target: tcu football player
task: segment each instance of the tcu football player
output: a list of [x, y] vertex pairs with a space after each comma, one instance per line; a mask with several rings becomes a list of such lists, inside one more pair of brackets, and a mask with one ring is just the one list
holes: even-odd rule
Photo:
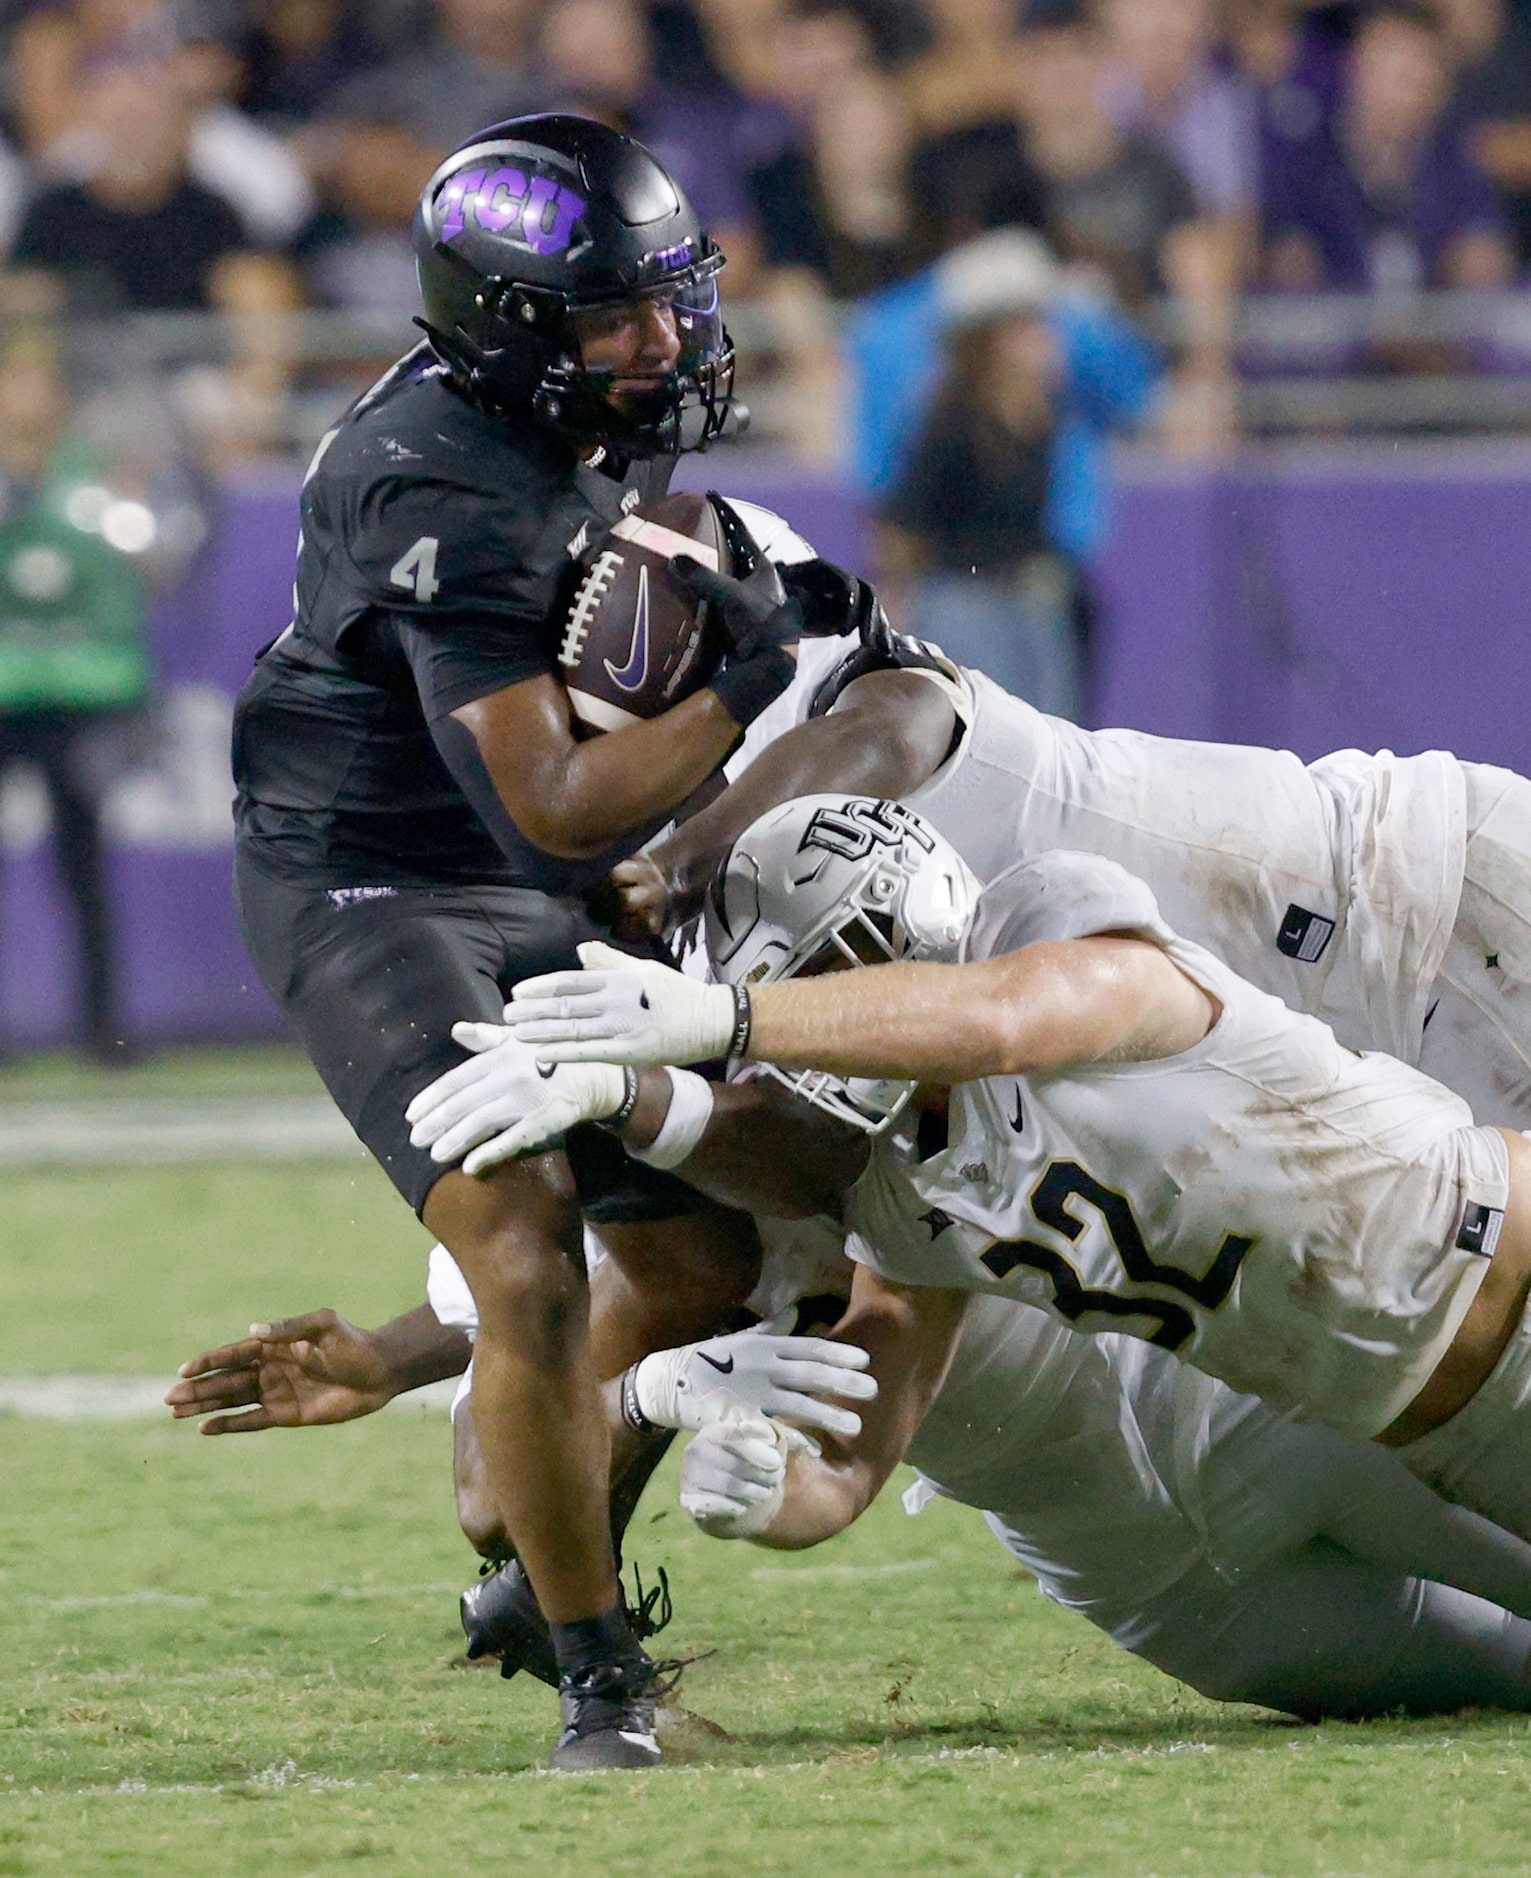
[[[853, 1256], [899, 1287], [934, 1287], [937, 1299], [990, 1291], [1043, 1307], [1078, 1329], [1125, 1328], [1232, 1386], [1343, 1432], [1408, 1448], [1408, 1462], [1450, 1499], [1531, 1537], [1531, 1487], [1523, 1453], [1531, 1423], [1531, 1148], [1519, 1132], [1477, 1125], [1462, 1100], [1390, 1056], [1359, 1056], [1168, 928], [1146, 886], [1099, 857], [1057, 852], [1011, 868], [982, 891], [949, 843], [899, 804], [812, 797], [772, 812], [741, 840], [709, 905], [708, 948], [729, 982], [704, 986], [664, 967], [587, 946], [585, 973], [556, 973], [518, 987], [500, 1042], [475, 1025], [476, 1057], [415, 1099], [416, 1137], [481, 1164], [535, 1145], [575, 1117], [624, 1110], [648, 1157], [763, 1213], [844, 1209]], [[800, 1096], [875, 1134], [850, 1145], [833, 1174], [794, 1142], [780, 1153], [750, 1088], [715, 1089], [683, 1071], [618, 1088], [633, 1066], [705, 1061], [723, 1050], [786, 1075]], [[570, 1084], [539, 1096], [522, 1063], [527, 1051], [572, 1066]], [[917, 1122], [891, 1126], [920, 1085]]]
[[[482, 1314], [474, 1403], [487, 1469], [553, 1631], [565, 1682], [556, 1767], [648, 1764], [658, 1756], [647, 1720], [653, 1672], [623, 1616], [606, 1517], [606, 1439], [587, 1336], [579, 1204], [609, 1221], [620, 1256], [663, 1260], [673, 1304], [684, 1316], [688, 1271], [746, 1295], [759, 1253], [680, 1183], [628, 1165], [611, 1136], [583, 1129], [558, 1153], [471, 1182], [411, 1146], [402, 1114], [412, 1096], [462, 1055], [450, 1026], [467, 1011], [496, 1016], [513, 980], [573, 958], [575, 942], [597, 931], [575, 898], [707, 780], [792, 679], [802, 612], [769, 565], [712, 595], [727, 643], [721, 671], [661, 715], [611, 736], [580, 737], [557, 669], [558, 612], [612, 530], [663, 487], [673, 456], [721, 437], [734, 422], [732, 350], [718, 310], [720, 255], [663, 168], [635, 142], [586, 119], [549, 115], [492, 126], [448, 157], [425, 187], [414, 228], [428, 341], [385, 376], [321, 442], [305, 482], [293, 623], [259, 659], [236, 711], [237, 894], [248, 950], [340, 1107], [403, 1195], [459, 1260]], [[693, 593], [722, 578], [696, 567]], [[596, 1353], [607, 1366], [632, 1360], [620, 1349]]]

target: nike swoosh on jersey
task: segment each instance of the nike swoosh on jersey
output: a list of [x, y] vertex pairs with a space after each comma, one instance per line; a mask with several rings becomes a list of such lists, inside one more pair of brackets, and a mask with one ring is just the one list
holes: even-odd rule
[[735, 1360], [731, 1354], [726, 1361], [720, 1361], [701, 1351], [697, 1351], [699, 1358], [720, 1373], [726, 1375], [733, 1372], [735, 1365]]
[[649, 654], [649, 588], [647, 567], [640, 566], [638, 592], [635, 610], [632, 639], [625, 664], [619, 669], [608, 659], [603, 661], [605, 670], [612, 683], [620, 690], [633, 693], [641, 689], [645, 680]]
[[1024, 1132], [1026, 1123], [1021, 1094], [1017, 1087], [1016, 1096], [1016, 1110], [1014, 1115], [1010, 1120], [1010, 1124], [1013, 1130], [1018, 1133]]

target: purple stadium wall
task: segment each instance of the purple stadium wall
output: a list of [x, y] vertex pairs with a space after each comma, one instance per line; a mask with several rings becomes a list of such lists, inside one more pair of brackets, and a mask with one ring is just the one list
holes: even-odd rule
[[[1308, 757], [1345, 745], [1414, 751], [1434, 746], [1531, 771], [1531, 647], [1523, 624], [1524, 596], [1531, 588], [1531, 450], [1515, 446], [1255, 451], [1211, 473], [1145, 459], [1126, 466], [1113, 548], [1101, 572], [1105, 607], [1098, 720], [1167, 734], [1288, 745]], [[281, 1023], [251, 976], [234, 924], [217, 770], [217, 713], [240, 683], [253, 651], [287, 622], [295, 516], [295, 484], [285, 476], [229, 488], [212, 549], [157, 621], [161, 668], [169, 696], [200, 703], [186, 721], [214, 722], [214, 749], [203, 752], [201, 812], [181, 815], [195, 786], [179, 780], [174, 747], [156, 789], [117, 818], [126, 832], [113, 854], [128, 1031], [143, 1042], [278, 1036]], [[72, 942], [45, 846], [11, 824], [0, 885], [0, 1034], [9, 1042], [44, 1045], [68, 1036]], [[858, 564], [863, 530], [855, 495], [833, 482], [758, 464], [725, 475], [716, 461], [685, 469], [710, 472], [729, 489], [781, 511], [828, 556]]]

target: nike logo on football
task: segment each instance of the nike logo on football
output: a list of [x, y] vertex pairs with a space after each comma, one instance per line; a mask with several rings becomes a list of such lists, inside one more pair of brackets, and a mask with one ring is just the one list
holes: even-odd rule
[[1017, 1087], [1016, 1096], [1016, 1108], [1015, 1113], [1010, 1122], [1012, 1129], [1018, 1133], [1024, 1132], [1026, 1121], [1020, 1091]]
[[638, 592], [634, 618], [632, 639], [625, 664], [619, 669], [608, 659], [603, 661], [605, 671], [614, 685], [623, 692], [634, 693], [641, 689], [645, 680], [648, 660], [649, 620], [649, 597], [648, 568], [640, 566]]
[[731, 1354], [725, 1362], [714, 1358], [702, 1351], [697, 1351], [698, 1358], [722, 1374], [727, 1375], [733, 1372], [735, 1365], [735, 1360]]

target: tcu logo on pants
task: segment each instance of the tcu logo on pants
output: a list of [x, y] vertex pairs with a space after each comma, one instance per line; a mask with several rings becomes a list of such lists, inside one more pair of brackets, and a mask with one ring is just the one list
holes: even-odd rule
[[439, 235], [447, 243], [461, 236], [471, 223], [488, 232], [507, 233], [541, 256], [562, 253], [570, 246], [575, 226], [587, 202], [549, 177], [507, 167], [490, 170], [466, 171], [450, 179], [437, 198], [437, 206], [445, 211]]
[[875, 847], [896, 847], [907, 837], [927, 853], [933, 851], [934, 841], [918, 819], [896, 802], [849, 799], [842, 804], [816, 810], [800, 842], [799, 852], [817, 848], [853, 862], [862, 859]]

